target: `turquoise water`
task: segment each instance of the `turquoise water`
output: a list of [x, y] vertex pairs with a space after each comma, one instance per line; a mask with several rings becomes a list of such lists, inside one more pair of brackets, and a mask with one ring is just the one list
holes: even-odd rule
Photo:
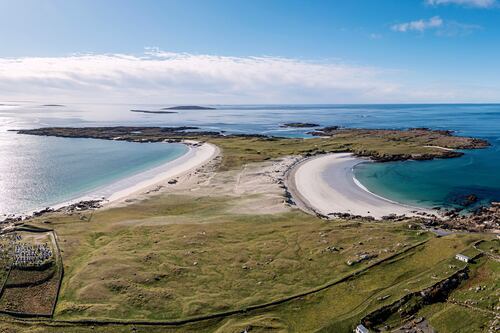
[[466, 151], [466, 155], [460, 158], [430, 161], [410, 161], [390, 163], [363, 163], [354, 168], [356, 178], [369, 190], [392, 200], [423, 207], [432, 207], [436, 206], [449, 207], [460, 207], [465, 197], [471, 194], [476, 195], [480, 201], [468, 208], [473, 208], [479, 205], [500, 199], [500, 190], [498, 186], [500, 182], [499, 159], [500, 154], [498, 144], [487, 153], [476, 151]]
[[[500, 201], [500, 105], [334, 105], [250, 105], [244, 106], [216, 105], [217, 110], [183, 110], [176, 114], [155, 114], [133, 113], [130, 109], [157, 110], [168, 105], [71, 104], [60, 107], [45, 107], [45, 103], [0, 101], [14, 105], [0, 107], [0, 213], [15, 212], [24, 207], [37, 205], [43, 207], [50, 203], [100, 185], [178, 156], [179, 151], [168, 145], [136, 144], [85, 139], [74, 139], [31, 137], [14, 134], [6, 129], [51, 126], [107, 126], [126, 125], [149, 126], [196, 126], [206, 130], [221, 130], [230, 133], [256, 133], [292, 137], [308, 137], [308, 129], [284, 129], [279, 126], [286, 122], [314, 122], [323, 126], [330, 125], [370, 128], [395, 128], [424, 127], [455, 130], [456, 134], [485, 138], [493, 144], [489, 149], [467, 151], [463, 158], [422, 162], [402, 162], [379, 164], [364, 164], [356, 169], [356, 176], [371, 191], [394, 200], [427, 206], [452, 205], [464, 195], [475, 193], [483, 202]], [[28, 169], [31, 164], [36, 169], [20, 172], [17, 167]]]
[[62, 138], [26, 136], [0, 131], [0, 214], [14, 214], [27, 212], [74, 199], [126, 177], [154, 167], [181, 156], [187, 151], [186, 146], [179, 144], [145, 144], [87, 139], [68, 139]]

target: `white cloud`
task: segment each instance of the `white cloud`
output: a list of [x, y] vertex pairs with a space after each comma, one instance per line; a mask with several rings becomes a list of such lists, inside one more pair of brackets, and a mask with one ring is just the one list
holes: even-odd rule
[[430, 87], [427, 82], [412, 83], [411, 73], [395, 70], [348, 64], [338, 61], [313, 61], [275, 57], [234, 57], [163, 52], [156, 50], [151, 50], [140, 56], [122, 54], [89, 54], [55, 57], [0, 58], [0, 100], [34, 100], [46, 103], [84, 102], [181, 104], [185, 103], [206, 104], [315, 103], [453, 102], [476, 102], [498, 101], [500, 97], [500, 89], [496, 87], [460, 88], [458, 83]]
[[432, 6], [443, 5], [453, 4], [458, 5], [469, 7], [485, 8], [489, 8], [493, 7], [497, 4], [495, 0], [426, 0], [425, 3]]
[[398, 32], [418, 32], [422, 33], [428, 30], [432, 30], [439, 36], [451, 37], [454, 36], [464, 36], [469, 34], [476, 30], [480, 30], [482, 27], [478, 25], [470, 24], [466, 24], [454, 21], [446, 21], [442, 19], [438, 16], [435, 16], [429, 19], [422, 19], [414, 21], [392, 25], [391, 29]]
[[122, 101], [173, 103], [185, 102], [216, 103], [261, 103], [284, 102], [310, 102], [366, 100], [385, 95], [395, 89], [397, 85], [386, 81], [382, 70], [374, 68], [347, 64], [336, 61], [320, 62], [274, 57], [232, 57], [161, 52], [157, 50], [151, 50], [141, 56], [118, 54], [92, 55], [93, 54], [46, 58], [35, 57], [12, 59], [0, 58], [0, 98], [47, 98], [56, 99]]
[[439, 16], [435, 16], [427, 20], [423, 19], [404, 23], [396, 24], [392, 26], [392, 30], [400, 32], [415, 31], [422, 32], [429, 29], [435, 29], [443, 26], [443, 20]]

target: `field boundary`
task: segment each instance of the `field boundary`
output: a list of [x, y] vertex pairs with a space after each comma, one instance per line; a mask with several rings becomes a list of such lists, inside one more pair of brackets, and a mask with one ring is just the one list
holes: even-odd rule
[[[17, 228], [13, 231], [18, 231], [38, 233], [47, 233], [52, 238], [52, 242], [55, 248], [54, 250], [57, 256], [55, 263], [56, 269], [58, 270], [56, 294], [51, 305], [50, 312], [48, 313], [36, 313], [12, 311], [3, 309], [0, 309], [0, 314], [5, 314], [13, 317], [24, 318], [52, 318], [57, 304], [62, 283], [64, 269], [61, 252], [59, 247], [56, 232], [52, 229], [41, 228], [29, 225], [25, 225]], [[0, 299], [2, 298], [6, 287], [19, 288], [29, 287], [30, 285], [22, 286], [24, 285], [15, 285], [9, 286], [8, 283], [9, 278], [12, 271], [12, 267], [10, 267], [5, 280], [0, 288]], [[40, 283], [44, 283], [54, 278], [56, 272], [49, 277]]]

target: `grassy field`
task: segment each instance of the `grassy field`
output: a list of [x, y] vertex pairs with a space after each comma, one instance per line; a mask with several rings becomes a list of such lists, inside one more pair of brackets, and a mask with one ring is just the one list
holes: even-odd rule
[[[390, 303], [408, 293], [425, 288], [450, 275], [456, 270], [462, 268], [461, 263], [453, 259], [453, 254], [466, 248], [477, 239], [477, 236], [458, 236], [454, 235], [439, 239], [433, 238], [423, 245], [374, 267], [364, 273], [320, 291], [285, 303], [260, 310], [251, 311], [244, 315], [236, 315], [226, 319], [207, 321], [196, 324], [182, 326], [175, 331], [184, 332], [240, 332], [250, 327], [252, 332], [311, 332], [315, 331], [326, 332], [349, 332], [365, 314], [383, 305]], [[59, 332], [78, 332], [84, 329], [65, 324], [61, 327], [37, 328], [41, 331]], [[115, 325], [109, 327], [95, 327], [95, 331], [110, 332], [127, 331], [125, 326]], [[156, 328], [133, 325], [140, 332], [169, 332], [166, 328]], [[381, 300], [381, 296], [390, 296]]]
[[[189, 212], [177, 213], [182, 198], [164, 197], [158, 200], [158, 206], [167, 210], [170, 205], [173, 211], [163, 219], [157, 219], [158, 226], [117, 225], [112, 223], [113, 211], [95, 214], [89, 227], [92, 231], [82, 238], [80, 233], [73, 237], [59, 224], [58, 229], [65, 257], [66, 273], [56, 313], [60, 318], [83, 318], [174, 319], [201, 315], [233, 309], [261, 303], [303, 291], [348, 273], [370, 262], [349, 266], [345, 262], [361, 253], [375, 254], [378, 260], [430, 236], [426, 233], [418, 236], [418, 231], [410, 230], [404, 225], [346, 223], [321, 221], [300, 212], [263, 216], [242, 216], [226, 214], [218, 199], [211, 206], [207, 201], [191, 203]], [[201, 224], [194, 222], [210, 210], [213, 220]], [[69, 256], [68, 244], [78, 243], [78, 250]], [[171, 224], [160, 225], [171, 217]], [[184, 223], [175, 223], [175, 219], [182, 219]], [[75, 225], [69, 221], [72, 233]]]
[[446, 333], [450, 332], [488, 332], [494, 321], [495, 317], [499, 315], [500, 279], [500, 263], [487, 257], [482, 257], [476, 263], [471, 266], [470, 279], [450, 295], [448, 302], [435, 304], [427, 307], [420, 311], [418, 315], [425, 316], [433, 326], [440, 332]]

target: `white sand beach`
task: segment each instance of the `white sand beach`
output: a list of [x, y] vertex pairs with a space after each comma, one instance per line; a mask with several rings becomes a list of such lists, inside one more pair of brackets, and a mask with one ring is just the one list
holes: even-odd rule
[[165, 163], [159, 166], [120, 180], [95, 190], [90, 193], [73, 200], [62, 203], [54, 206], [54, 208], [58, 208], [66, 206], [70, 204], [86, 200], [105, 199], [104, 206], [108, 208], [113, 207], [130, 199], [136, 199], [145, 193], [154, 192], [158, 186], [167, 184], [168, 181], [191, 173], [209, 162], [217, 156], [221, 152], [217, 146], [207, 143], [199, 144], [193, 141], [185, 141], [184, 143], [188, 146], [188, 150], [184, 155], [174, 160]]
[[[156, 168], [147, 171], [138, 175], [144, 180], [136, 183], [132, 177], [123, 180], [129, 183], [135, 183], [134, 185], [112, 193], [107, 199], [108, 203], [116, 202], [145, 191], [174, 178], [182, 176], [193, 171], [207, 163], [219, 154], [219, 149], [214, 145], [208, 143], [204, 143], [200, 145], [193, 145], [193, 142], [189, 142], [189, 151], [182, 156], [172, 161], [170, 161]], [[119, 186], [118, 181], [115, 185]]]
[[432, 210], [404, 205], [381, 197], [370, 192], [355, 179], [353, 173], [353, 166], [366, 161], [349, 153], [334, 153], [305, 160], [293, 168], [288, 177], [288, 187], [299, 207], [319, 214], [326, 215], [337, 213], [346, 213], [354, 215], [371, 216], [378, 219], [391, 214], [411, 216], [416, 216], [420, 213], [434, 214]]

